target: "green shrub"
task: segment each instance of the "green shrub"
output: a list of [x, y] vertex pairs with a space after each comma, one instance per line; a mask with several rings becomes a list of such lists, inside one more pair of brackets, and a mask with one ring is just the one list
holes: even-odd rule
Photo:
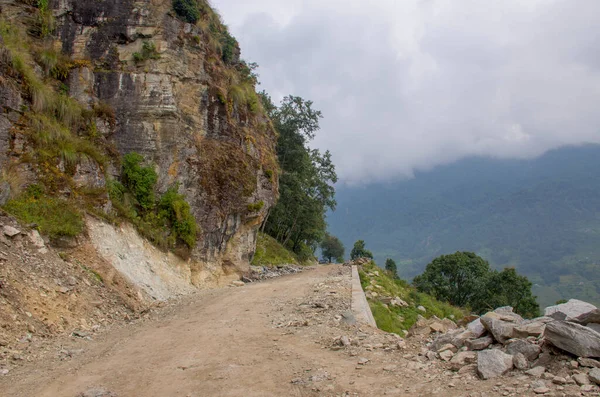
[[265, 170], [264, 172], [266, 177], [267, 177], [269, 181], [273, 181], [273, 175], [274, 175], [272, 170]]
[[42, 188], [38, 185], [31, 185], [24, 194], [15, 199], [9, 201], [4, 207], [5, 210], [19, 219], [22, 223], [32, 223], [37, 224], [39, 231], [52, 237], [68, 236], [73, 237], [78, 235], [82, 232], [84, 225], [82, 216], [73, 204], [67, 200], [45, 196]]
[[141, 52], [136, 52], [132, 55], [135, 63], [139, 63], [151, 59], [160, 59], [161, 57], [156, 48], [156, 45], [152, 42], [148, 41], [144, 41], [143, 43]]
[[251, 263], [256, 266], [275, 266], [289, 264], [298, 264], [299, 260], [294, 253], [288, 250], [276, 240], [267, 234], [262, 233], [258, 233], [255, 253]]
[[185, 201], [185, 197], [177, 192], [177, 187], [173, 187], [168, 189], [162, 197], [159, 203], [159, 216], [168, 220], [175, 238], [184, 242], [189, 248], [193, 248], [196, 244], [197, 232], [197, 228], [196, 221], [190, 210], [190, 205]]
[[132, 152], [127, 154], [123, 157], [122, 176], [124, 186], [130, 191], [140, 207], [144, 210], [149, 210], [155, 207], [155, 201], [154, 188], [158, 178], [157, 174], [151, 166], [142, 167], [141, 164], [144, 159], [140, 154]]
[[222, 47], [222, 60], [227, 64], [233, 64], [236, 60], [236, 55], [238, 51], [239, 45], [236, 39], [225, 29], [221, 34], [220, 42]]
[[184, 21], [189, 23], [194, 24], [199, 20], [200, 16], [200, 11], [197, 0], [173, 0], [173, 8], [178, 17]]
[[264, 206], [265, 202], [261, 200], [261, 201], [254, 203], [248, 205], [247, 208], [249, 212], [257, 212], [261, 210]]

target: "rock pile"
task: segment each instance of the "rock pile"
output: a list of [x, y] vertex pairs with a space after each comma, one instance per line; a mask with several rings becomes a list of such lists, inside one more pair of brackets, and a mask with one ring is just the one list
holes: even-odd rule
[[307, 268], [305, 267], [294, 265], [281, 265], [279, 266], [270, 267], [262, 266], [251, 266], [251, 270], [243, 276], [241, 280], [245, 283], [249, 283], [253, 282], [266, 280], [278, 277], [289, 274], [293, 274], [301, 272]]
[[487, 379], [499, 377], [513, 370], [523, 371], [526, 376], [543, 379], [533, 382], [530, 386], [535, 394], [545, 394], [551, 392], [552, 387], [562, 390], [569, 386], [578, 388], [583, 392], [597, 391], [600, 384], [600, 362], [592, 358], [600, 358], [600, 310], [591, 304], [573, 299], [566, 303], [545, 308], [545, 316], [526, 321], [509, 307], [499, 308], [480, 317], [469, 317], [462, 327], [448, 327], [446, 333], [439, 333], [438, 328], [442, 321], [434, 318], [428, 319], [421, 318], [410, 331], [410, 335], [425, 335], [438, 332], [437, 337], [430, 342], [427, 358], [447, 362], [449, 369], [460, 372], [476, 371], [480, 378]]

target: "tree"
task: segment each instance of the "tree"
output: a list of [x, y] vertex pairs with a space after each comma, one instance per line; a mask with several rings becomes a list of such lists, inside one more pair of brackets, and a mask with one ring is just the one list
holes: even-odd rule
[[277, 204], [272, 208], [264, 226], [264, 231], [303, 258], [312, 256], [319, 243], [325, 235], [326, 225], [325, 218], [327, 210], [334, 210], [336, 205], [334, 185], [338, 178], [328, 150], [323, 154], [317, 150], [309, 148], [308, 142], [313, 139], [319, 128], [319, 119], [322, 118], [321, 112], [313, 109], [311, 101], [306, 101], [299, 97], [289, 96], [284, 98], [279, 108], [272, 104], [270, 97], [263, 92], [260, 96], [264, 107], [279, 134], [277, 145], [277, 154], [281, 170], [279, 185], [280, 197]]
[[394, 260], [390, 258], [387, 258], [385, 264], [385, 268], [396, 280], [398, 277], [397, 270], [397, 266]]
[[457, 252], [453, 254], [440, 256], [427, 265], [424, 273], [414, 278], [413, 283], [418, 290], [429, 294], [440, 300], [446, 301], [457, 306], [470, 307], [474, 312], [481, 313], [502, 306], [512, 306], [518, 314], [528, 317], [534, 317], [539, 313], [539, 308], [531, 291], [531, 282], [524, 276], [519, 276], [514, 268], [508, 268], [500, 272], [491, 269], [488, 262], [471, 252]]
[[351, 260], [354, 260], [360, 258], [368, 258], [373, 259], [373, 254], [368, 250], [366, 250], [364, 240], [360, 240], [356, 241], [351, 252]]
[[331, 263], [333, 258], [334, 259], [339, 262], [344, 262], [344, 253], [345, 249], [341, 241], [336, 237], [330, 234], [326, 234], [321, 244], [323, 258], [327, 259]]

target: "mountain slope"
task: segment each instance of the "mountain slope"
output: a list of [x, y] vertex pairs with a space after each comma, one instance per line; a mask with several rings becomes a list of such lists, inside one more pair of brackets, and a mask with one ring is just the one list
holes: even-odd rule
[[417, 174], [414, 179], [359, 188], [338, 187], [338, 210], [328, 217], [331, 232], [340, 237], [348, 247], [358, 238], [365, 239], [380, 264], [389, 256], [397, 261], [402, 277], [412, 277], [420, 273], [431, 259], [439, 255], [460, 250], [476, 251], [498, 268], [513, 266], [537, 283], [536, 292], [541, 295], [541, 304], [547, 304], [563, 297], [577, 296], [594, 301], [599, 301], [594, 282], [596, 264], [600, 262], [600, 176], [597, 172], [600, 166], [600, 146], [560, 148], [534, 160], [501, 160], [473, 158]]

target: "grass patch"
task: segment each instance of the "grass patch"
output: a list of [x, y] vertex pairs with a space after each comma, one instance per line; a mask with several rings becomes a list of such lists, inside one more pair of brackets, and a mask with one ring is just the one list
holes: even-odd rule
[[15, 199], [8, 201], [4, 207], [4, 210], [18, 218], [21, 222], [30, 224], [32, 223], [37, 225], [39, 231], [52, 237], [59, 237], [64, 236], [73, 237], [78, 235], [83, 231], [84, 223], [81, 215], [73, 203], [63, 199], [50, 197], [44, 195], [41, 188], [36, 185], [31, 185], [26, 192]]
[[[440, 318], [449, 318], [456, 321], [464, 316], [464, 310], [453, 306], [447, 303], [439, 301], [429, 295], [417, 292], [415, 288], [409, 285], [405, 280], [395, 279], [380, 268], [373, 261], [359, 269], [361, 284], [366, 293], [370, 288], [379, 295], [375, 298], [368, 298], [369, 304], [378, 327], [385, 331], [403, 335], [405, 330], [408, 331], [417, 320], [419, 315], [429, 318], [433, 316]], [[378, 299], [383, 296], [390, 297], [398, 297], [408, 303], [409, 307], [398, 307], [390, 305], [386, 305]], [[427, 311], [423, 313], [416, 308], [422, 305]], [[382, 287], [375, 289], [374, 285]]]
[[251, 264], [257, 266], [273, 266], [289, 264], [299, 265], [299, 261], [295, 254], [288, 250], [276, 240], [267, 234], [259, 233], [258, 236], [255, 254], [252, 260]]
[[151, 59], [156, 60], [162, 58], [158, 52], [154, 43], [150, 41], [144, 41], [143, 43], [141, 52], [137, 52], [133, 53], [133, 58], [135, 63], [140, 63]]

